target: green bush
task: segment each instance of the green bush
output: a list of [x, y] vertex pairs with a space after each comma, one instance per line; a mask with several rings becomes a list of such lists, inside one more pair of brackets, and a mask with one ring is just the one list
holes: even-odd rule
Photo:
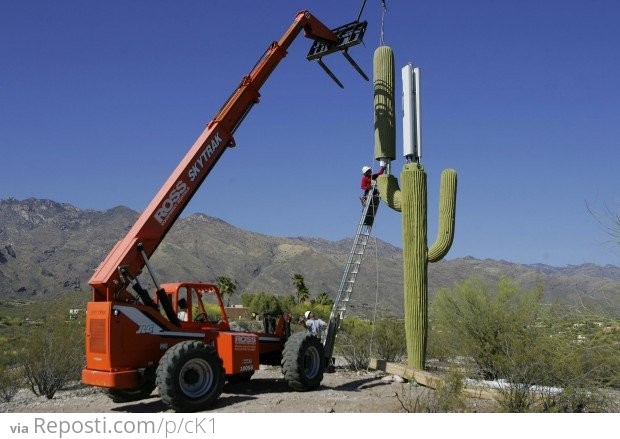
[[432, 384], [432, 388], [423, 388], [413, 381], [403, 384], [401, 392], [397, 396], [404, 410], [409, 413], [457, 413], [467, 411], [467, 405], [465, 401], [465, 396], [463, 392], [464, 386], [464, 376], [456, 370], [452, 370], [445, 378]]
[[84, 314], [71, 320], [68, 309], [78, 307], [71, 301], [75, 298], [62, 296], [52, 303], [43, 304], [32, 309], [31, 316], [31, 322], [36, 322], [26, 327], [19, 345], [20, 349], [20, 360], [22, 364], [26, 382], [32, 391], [38, 396], [44, 395], [49, 399], [53, 398], [54, 394], [71, 382], [81, 380], [81, 370], [85, 364], [84, 333]]
[[[504, 379], [506, 384], [499, 390], [499, 403], [502, 410], [509, 412], [543, 412], [606, 411], [610, 407], [597, 389], [618, 382], [619, 362], [616, 343], [595, 335], [601, 333], [601, 322], [594, 325], [584, 322], [584, 316], [569, 312], [564, 308], [547, 305], [542, 302], [542, 290], [522, 291], [516, 283], [502, 278], [497, 284], [470, 279], [452, 288], [439, 291], [431, 307], [431, 331], [429, 337], [432, 352], [445, 360], [460, 359], [460, 364], [469, 376], [495, 380]], [[572, 328], [579, 328], [579, 334], [575, 333]], [[596, 321], [605, 320], [598, 315]]]
[[536, 323], [541, 313], [541, 303], [542, 291], [521, 292], [516, 284], [506, 279], [501, 279], [496, 285], [476, 279], [470, 279], [453, 288], [440, 290], [434, 300], [431, 307], [433, 326], [444, 335], [443, 340], [448, 343], [447, 350], [452, 356], [464, 356], [472, 359], [477, 366], [479, 375], [486, 379], [495, 379], [501, 376], [501, 371], [507, 367], [506, 362], [515, 361], [514, 350], [522, 346], [527, 346], [540, 336]]
[[276, 296], [277, 299], [280, 305], [280, 307], [284, 313], [292, 313], [294, 308], [297, 306], [295, 297], [292, 295], [287, 295], [285, 296]]
[[11, 401], [18, 391], [21, 386], [22, 388], [23, 382], [22, 373], [16, 363], [12, 364], [0, 364], [0, 400], [6, 402]]
[[248, 308], [252, 312], [258, 315], [279, 315], [287, 313], [291, 313], [294, 317], [295, 321], [304, 315], [305, 311], [310, 310], [314, 311], [317, 316], [323, 320], [327, 320], [331, 311], [331, 306], [317, 303], [312, 304], [308, 302], [297, 303], [297, 299], [293, 295], [277, 296], [273, 294], [265, 292], [251, 293], [245, 292], [240, 295], [243, 306]]
[[336, 353], [343, 358], [348, 368], [355, 370], [364, 370], [368, 368], [370, 360], [370, 350], [369, 342], [371, 338], [372, 328], [368, 322], [355, 318], [346, 318], [339, 332], [335, 346]]
[[258, 315], [278, 315], [283, 313], [282, 309], [278, 300], [273, 294], [263, 292], [255, 293], [250, 303], [249, 307], [250, 311]]
[[378, 359], [390, 362], [400, 362], [406, 355], [406, 342], [405, 335], [404, 320], [400, 320], [392, 318], [383, 318], [375, 322], [374, 329], [372, 336], [372, 355], [377, 357]]
[[250, 308], [251, 303], [255, 295], [254, 293], [245, 292], [241, 294], [240, 298], [242, 306], [246, 308]]
[[31, 327], [28, 333], [28, 337], [23, 346], [23, 363], [26, 380], [33, 392], [38, 396], [44, 395], [49, 399], [53, 398], [54, 394], [71, 381], [79, 380], [81, 371], [85, 362], [84, 355], [84, 332], [83, 325], [59, 320], [50, 320], [44, 324]]

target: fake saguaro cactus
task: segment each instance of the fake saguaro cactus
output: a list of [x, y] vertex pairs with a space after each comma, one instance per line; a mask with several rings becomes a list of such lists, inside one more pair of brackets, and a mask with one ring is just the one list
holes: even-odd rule
[[[436, 262], [442, 259], [450, 249], [454, 235], [457, 178], [455, 170], [449, 169], [444, 170], [441, 177], [440, 192], [439, 225], [437, 237], [430, 250], [427, 246], [427, 193], [426, 174], [421, 164], [413, 162], [405, 164], [400, 177], [402, 190], [394, 176], [385, 174], [378, 177], [377, 185], [381, 199], [391, 208], [402, 213], [405, 325], [408, 361], [410, 366], [419, 369], [424, 369], [428, 328], [428, 282], [427, 267], [429, 262]], [[374, 64], [375, 108], [375, 160], [393, 159], [395, 139], [390, 133], [394, 126], [393, 97], [393, 53], [387, 46], [381, 46], [375, 51]], [[384, 102], [391, 102], [386, 93], [392, 93], [391, 108]]]

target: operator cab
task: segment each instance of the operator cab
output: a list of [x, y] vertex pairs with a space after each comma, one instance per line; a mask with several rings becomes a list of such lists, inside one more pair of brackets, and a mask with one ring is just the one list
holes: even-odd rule
[[175, 312], [179, 318], [182, 328], [211, 328], [221, 330], [230, 330], [229, 323], [221, 297], [219, 290], [215, 284], [203, 283], [194, 283], [185, 282], [181, 283], [168, 283], [161, 286], [164, 290]]

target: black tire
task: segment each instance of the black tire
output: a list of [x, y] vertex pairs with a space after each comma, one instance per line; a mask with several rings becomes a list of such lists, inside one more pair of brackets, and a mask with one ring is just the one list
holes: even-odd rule
[[145, 381], [140, 387], [132, 389], [107, 389], [107, 393], [114, 403], [119, 403], [132, 402], [137, 401], [148, 398], [152, 393], [156, 386], [155, 381]]
[[221, 394], [223, 389], [225, 376], [221, 360], [214, 348], [198, 341], [184, 341], [168, 349], [159, 362], [156, 375], [156, 382], [162, 401], [176, 411], [198, 411], [207, 409], [215, 403]]
[[282, 368], [285, 379], [290, 387], [298, 391], [305, 391], [318, 388], [323, 378], [325, 362], [324, 357], [324, 350], [320, 339], [308, 333], [303, 332], [299, 332], [292, 335], [285, 344], [282, 356]]

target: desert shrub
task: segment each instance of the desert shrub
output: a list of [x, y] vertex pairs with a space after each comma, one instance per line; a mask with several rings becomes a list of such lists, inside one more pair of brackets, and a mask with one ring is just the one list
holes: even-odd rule
[[501, 279], [496, 286], [491, 283], [475, 279], [469, 279], [453, 288], [440, 290], [434, 300], [431, 309], [434, 324], [444, 335], [443, 341], [447, 343], [446, 350], [453, 356], [461, 355], [473, 359], [481, 376], [487, 379], [497, 379], [508, 362], [519, 360], [519, 356], [513, 355], [515, 350], [529, 345], [540, 336], [535, 324], [541, 312], [540, 299], [543, 291], [521, 292], [516, 284], [506, 279]]
[[7, 326], [18, 326], [22, 324], [23, 323], [23, 319], [19, 317], [15, 316], [0, 316], [0, 327]]
[[38, 396], [43, 395], [50, 399], [69, 382], [80, 379], [80, 373], [85, 361], [84, 356], [84, 324], [83, 319], [66, 321], [63, 315], [51, 312], [50, 317], [35, 325], [31, 325], [27, 330], [21, 345], [21, 357], [26, 381], [32, 391]]
[[592, 315], [588, 313], [584, 317], [584, 310], [574, 311], [572, 313], [559, 316], [564, 322], [571, 322], [573, 326], [578, 325], [585, 321], [585, 329], [580, 328], [570, 333], [571, 339], [570, 344], [575, 356], [582, 366], [584, 375], [585, 373], [588, 379], [600, 387], [620, 388], [620, 357], [618, 353], [620, 346], [620, 322], [617, 317], [603, 314]]
[[374, 329], [372, 336], [372, 340], [373, 354], [379, 359], [391, 362], [400, 362], [406, 355], [406, 344], [404, 324], [404, 320], [400, 320], [392, 318], [383, 318], [375, 322]]
[[372, 328], [368, 322], [355, 318], [347, 318], [339, 331], [335, 347], [336, 351], [344, 360], [347, 367], [354, 370], [363, 370], [368, 368], [370, 360], [370, 355], [369, 342], [371, 338]]
[[538, 391], [536, 404], [533, 406], [535, 411], [550, 413], [573, 413], [596, 412], [604, 412], [617, 413], [618, 408], [610, 398], [599, 389], [595, 388], [586, 388], [581, 385], [577, 387], [565, 387], [558, 391], [550, 391], [545, 389]]
[[248, 308], [250, 308], [251, 303], [255, 295], [254, 293], [245, 292], [240, 295], [240, 297], [241, 303], [243, 307]]
[[91, 293], [73, 293], [54, 296], [52, 300], [24, 302], [10, 311], [14, 314], [8, 321], [12, 325], [2, 327], [0, 338], [0, 381], [0, 398], [8, 398], [15, 394], [15, 387], [30, 387], [35, 394], [51, 397], [69, 381], [80, 380], [80, 372], [85, 362], [84, 347], [84, 312], [73, 313], [69, 310], [84, 310]]
[[24, 323], [22, 317], [6, 317], [5, 319], [0, 318], [4, 323], [13, 322], [7, 325], [0, 324], [0, 401], [9, 402], [23, 385], [23, 373], [20, 364], [19, 348], [18, 347], [20, 334], [23, 334], [23, 328], [19, 327]]
[[256, 293], [250, 303], [249, 307], [250, 311], [258, 315], [275, 315], [282, 314], [282, 310], [279, 302], [277, 298], [273, 294], [262, 292], [258, 292], [260, 293]]
[[24, 369], [26, 379], [32, 391], [38, 396], [44, 395], [49, 399], [53, 398], [54, 394], [69, 382], [80, 379], [80, 372], [84, 363], [83, 357], [84, 353], [83, 343], [76, 342], [76, 333], [68, 328], [60, 326], [55, 327], [46, 325], [38, 327], [30, 333], [30, 339], [24, 345]]
[[281, 310], [285, 313], [292, 313], [292, 311], [296, 305], [296, 300], [294, 296], [292, 295], [287, 295], [283, 296], [276, 296], [278, 301], [280, 305]]
[[[401, 361], [406, 354], [406, 345], [404, 327], [404, 321], [392, 318], [382, 318], [373, 323], [368, 321], [353, 317], [347, 317], [339, 330], [335, 347], [337, 354], [343, 357], [347, 367], [356, 370], [367, 369], [372, 356], [385, 361], [394, 362]], [[327, 310], [322, 310], [316, 304], [313, 310], [318, 315], [322, 311], [328, 315]]]
[[415, 382], [411, 382], [403, 384], [400, 395], [397, 395], [404, 410], [410, 413], [452, 413], [465, 412], [467, 408], [463, 391], [464, 387], [464, 376], [456, 370], [452, 370], [444, 378], [433, 383], [432, 388], [424, 388], [420, 389]]
[[464, 378], [463, 374], [453, 369], [436, 387], [435, 400], [435, 406], [438, 412], [444, 413], [453, 412], [462, 412], [466, 410], [465, 397], [463, 393], [464, 385]]
[[581, 334], [578, 339], [568, 328], [588, 325], [572, 323], [579, 318], [565, 311], [542, 303], [542, 290], [521, 291], [518, 285], [506, 279], [501, 279], [497, 284], [470, 279], [455, 287], [439, 291], [432, 305], [432, 330], [430, 339], [444, 344], [437, 350], [446, 358], [466, 358], [461, 364], [466, 366], [470, 362], [476, 366], [470, 371], [470, 376], [503, 381], [498, 400], [501, 410], [508, 412], [558, 412], [607, 411], [608, 407], [597, 388], [617, 379], [618, 357], [612, 344], [598, 342], [596, 337], [584, 338]]
[[[219, 304], [211, 303], [203, 303], [204, 309], [208, 317], [209, 321], [213, 322], [217, 322], [221, 317], [221, 312]], [[193, 306], [192, 312], [192, 316], [195, 320], [195, 317], [200, 314], [200, 308], [197, 306]]]
[[11, 401], [23, 384], [23, 375], [17, 363], [10, 362], [14, 364], [0, 364], [0, 400], [6, 402]]
[[314, 311], [316, 316], [326, 321], [329, 317], [331, 310], [331, 305], [307, 302], [298, 303], [296, 298], [292, 295], [277, 296], [273, 294], [264, 292], [253, 293], [245, 292], [241, 294], [241, 304], [257, 315], [280, 315], [288, 313], [292, 314], [295, 322], [304, 315], [305, 311], [310, 310]]

